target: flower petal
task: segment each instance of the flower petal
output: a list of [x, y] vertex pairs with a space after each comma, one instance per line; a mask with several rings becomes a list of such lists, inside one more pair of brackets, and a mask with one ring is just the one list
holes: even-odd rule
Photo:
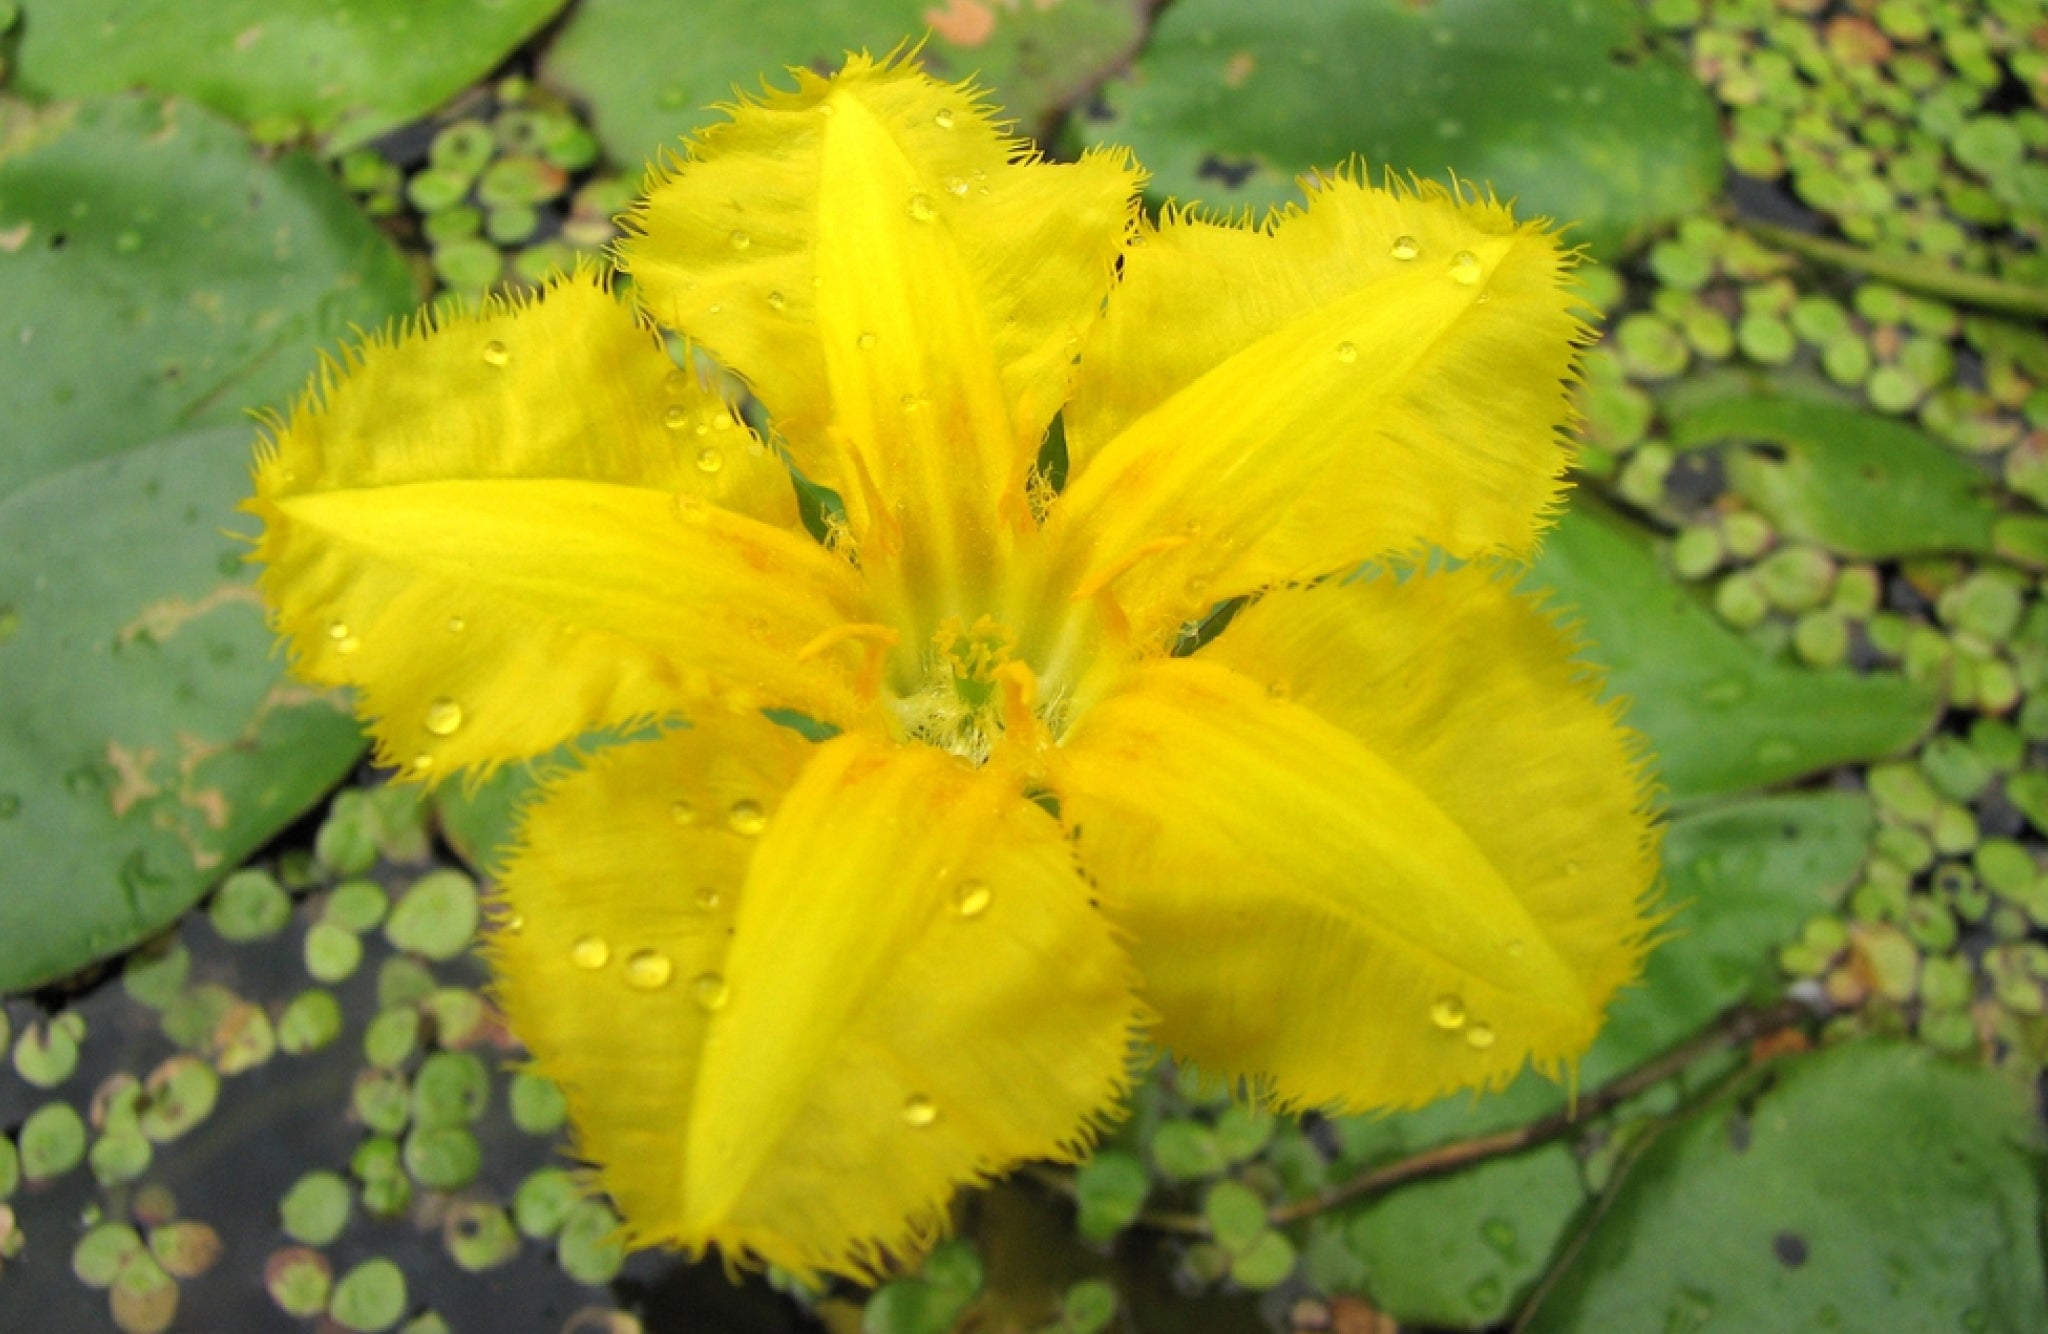
[[832, 627], [866, 620], [858, 575], [797, 527], [787, 473], [694, 375], [677, 371], [656, 339], [590, 275], [578, 275], [523, 308], [496, 307], [365, 347], [282, 427], [259, 465], [250, 510], [265, 523], [255, 558], [267, 566], [260, 583], [301, 676], [320, 684], [355, 686], [378, 743], [378, 760], [430, 781], [460, 768], [537, 754], [593, 728], [666, 715], [714, 697], [740, 709], [779, 704], [837, 721], [856, 712], [854, 645], [803, 665], [796, 653]]
[[[801, 775], [773, 807], [734, 904], [730, 941], [693, 904], [696, 884], [732, 885], [727, 835], [674, 826], [667, 811], [678, 795], [711, 812], [757, 788], [713, 785], [702, 793], [682, 783], [740, 727], [736, 721], [598, 755], [591, 774], [566, 780], [528, 822], [527, 846], [505, 881], [509, 907], [525, 919], [500, 954], [510, 1014], [548, 1072], [567, 1088], [585, 1152], [600, 1165], [635, 1238], [768, 1261], [797, 1270], [869, 1275], [889, 1257], [905, 1258], [935, 1236], [950, 1191], [1029, 1158], [1077, 1155], [1121, 1092], [1137, 1010], [1131, 966], [1093, 907], [1059, 826], [994, 770], [969, 768], [941, 752], [851, 734], [814, 748]], [[665, 987], [635, 989], [632, 958], [649, 949], [674, 962]], [[610, 946], [597, 968], [578, 969], [574, 952], [593, 938]]]
[[1133, 672], [1124, 690], [1085, 716], [1069, 738], [1057, 789], [1111, 914], [1127, 930], [1166, 1044], [1217, 1072], [1268, 1077], [1285, 1101], [1359, 1108], [1418, 1105], [1459, 1086], [1500, 1086], [1528, 1062], [1552, 1071], [1588, 1046], [1615, 991], [1637, 974], [1650, 925], [1642, 905], [1656, 867], [1655, 840], [1631, 739], [1593, 699], [1565, 639], [1544, 616], [1483, 569], [1282, 593], [1256, 604], [1196, 659], [1159, 661]]
[[[642, 299], [661, 322], [690, 333], [753, 384], [803, 472], [840, 492], [869, 569], [898, 548], [916, 576], [956, 593], [989, 579], [1011, 526], [1028, 521], [1023, 485], [1047, 423], [1066, 397], [1079, 337], [1096, 317], [1133, 217], [1138, 175], [1121, 155], [1091, 154], [1074, 164], [1039, 164], [996, 126], [971, 86], [939, 84], [912, 66], [853, 56], [835, 79], [795, 70], [798, 86], [734, 108], [731, 122], [707, 131], [633, 216], [623, 255]], [[939, 614], [976, 614], [984, 605], [960, 605]]]
[[1114, 592], [1142, 635], [1168, 633], [1213, 602], [1290, 579], [1321, 576], [1382, 554], [1433, 545], [1464, 558], [1495, 551], [1526, 553], [1561, 493], [1575, 344], [1586, 339], [1567, 284], [1571, 258], [1541, 225], [1516, 225], [1503, 205], [1454, 199], [1434, 185], [1391, 191], [1333, 178], [1312, 193], [1307, 207], [1257, 227], [1171, 215], [1132, 246], [1106, 316], [1088, 340], [1067, 422], [1071, 475], [1048, 528], [1069, 545], [1075, 580], [1086, 591], [1114, 579]]

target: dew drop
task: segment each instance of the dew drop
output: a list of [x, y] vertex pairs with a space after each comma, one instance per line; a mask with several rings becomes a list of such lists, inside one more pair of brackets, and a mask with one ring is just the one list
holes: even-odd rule
[[449, 632], [455, 634], [463, 633], [466, 629], [466, 622], [460, 615], [449, 617], [446, 625]]
[[723, 901], [722, 893], [715, 886], [703, 886], [698, 889], [695, 896], [695, 900], [699, 908], [707, 912], [716, 910]]
[[952, 907], [955, 914], [965, 920], [981, 916], [988, 908], [992, 900], [992, 891], [985, 882], [977, 879], [963, 880], [954, 890], [952, 897]]
[[715, 447], [705, 447], [699, 451], [696, 457], [696, 466], [702, 472], [710, 474], [719, 472], [723, 465], [723, 453]]
[[949, 177], [946, 182], [946, 188], [949, 193], [957, 197], [965, 197], [969, 191], [971, 185], [964, 177]]
[[722, 432], [731, 429], [734, 424], [733, 419], [728, 415], [721, 413], [713, 417], [710, 423], [710, 430], [717, 432]]
[[691, 983], [692, 993], [698, 1005], [707, 1012], [716, 1012], [724, 1008], [730, 999], [730, 986], [722, 976], [715, 972], [707, 972], [697, 976]]
[[509, 363], [509, 351], [502, 341], [492, 340], [485, 343], [482, 349], [482, 358], [489, 365], [501, 367]]
[[751, 244], [751, 238], [748, 233], [743, 230], [735, 230], [730, 233], [728, 240], [735, 251], [742, 251], [748, 249]]
[[784, 310], [787, 305], [787, 298], [779, 291], [771, 291], [766, 299], [770, 308], [779, 312]]
[[750, 837], [759, 835], [764, 831], [767, 823], [767, 816], [760, 804], [750, 798], [733, 803], [728, 814], [728, 825], [736, 833]]
[[663, 423], [668, 429], [674, 431], [679, 431], [689, 424], [690, 414], [687, 408], [680, 406], [671, 406], [664, 412]]
[[934, 123], [938, 128], [949, 130], [953, 128], [955, 123], [955, 113], [949, 108], [942, 108], [934, 114]]
[[348, 639], [352, 635], [347, 623], [337, 620], [330, 623], [327, 632], [330, 639], [337, 641]]
[[420, 753], [414, 757], [410, 767], [413, 774], [418, 775], [433, 770], [435, 762], [433, 756], [426, 753]]
[[1455, 994], [1447, 993], [1437, 997], [1430, 1006], [1430, 1017], [1433, 1024], [1440, 1029], [1447, 1031], [1455, 1031], [1466, 1024], [1467, 1012], [1463, 999]]
[[1526, 954], [1526, 944], [1521, 938], [1512, 938], [1506, 942], [1506, 951], [1512, 957], [1520, 958]]
[[918, 222], [932, 222], [936, 216], [936, 212], [929, 196], [923, 193], [916, 193], [911, 196], [908, 203], [908, 211], [911, 218]]
[[515, 912], [506, 917], [503, 921], [501, 927], [502, 932], [509, 935], [517, 935], [523, 931], [525, 924], [523, 915]]
[[1338, 344], [1336, 351], [1337, 361], [1346, 364], [1350, 364], [1356, 362], [1358, 355], [1358, 349], [1354, 343], [1347, 341]]
[[931, 1126], [936, 1121], [938, 1114], [937, 1108], [930, 1098], [920, 1094], [915, 1094], [906, 1099], [901, 1112], [905, 1123], [914, 1128], [923, 1128]]
[[349, 636], [336, 642], [334, 646], [336, 653], [345, 656], [357, 652], [361, 646], [360, 638]]
[[679, 521], [692, 524], [702, 522], [707, 516], [707, 506], [701, 498], [686, 492], [679, 492], [672, 499], [671, 508]]
[[860, 334], [855, 342], [860, 349], [871, 349], [877, 344], [877, 335], [871, 331], [865, 331]]
[[668, 956], [657, 950], [643, 948], [629, 956], [625, 965], [625, 974], [628, 984], [636, 989], [649, 991], [661, 989], [670, 982], [674, 967]]
[[603, 968], [609, 961], [611, 952], [608, 944], [602, 937], [587, 934], [575, 941], [571, 949], [571, 961], [577, 967], [587, 971], [593, 971]]
[[697, 816], [696, 808], [692, 803], [686, 800], [676, 800], [670, 806], [671, 819], [679, 826], [687, 826], [695, 823]]
[[1414, 237], [1405, 234], [1395, 237], [1389, 252], [1394, 259], [1405, 262], [1415, 259], [1420, 254], [1420, 246]]
[[1484, 1023], [1474, 1023], [1465, 1031], [1465, 1040], [1468, 1046], [1475, 1050], [1484, 1050], [1490, 1048], [1496, 1042], [1496, 1034], [1490, 1026]]
[[1482, 269], [1478, 258], [1471, 251], [1459, 251], [1454, 256], [1449, 267], [1449, 273], [1453, 280], [1463, 285], [1475, 285], [1482, 277]]
[[437, 736], [446, 737], [455, 733], [462, 725], [464, 717], [462, 708], [459, 703], [445, 696], [431, 702], [426, 710], [424, 725], [429, 732]]

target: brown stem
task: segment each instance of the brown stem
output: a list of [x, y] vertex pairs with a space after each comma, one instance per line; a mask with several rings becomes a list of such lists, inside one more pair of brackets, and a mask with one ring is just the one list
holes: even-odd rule
[[[1613, 1080], [1579, 1101], [1578, 1108], [1560, 1111], [1514, 1129], [1440, 1145], [1387, 1164], [1309, 1198], [1275, 1206], [1268, 1214], [1274, 1227], [1295, 1223], [1345, 1204], [1496, 1157], [1512, 1154], [1563, 1136], [1576, 1125], [1601, 1114], [1668, 1079], [1708, 1054], [1796, 1024], [1809, 1013], [1799, 1002], [1783, 1001], [1760, 1010], [1741, 1006], [1725, 1014], [1702, 1034]], [[1135, 1219], [1136, 1226], [1176, 1235], [1206, 1237], [1210, 1230], [1204, 1215], [1174, 1211], [1145, 1211]], [[1072, 1198], [1076, 1195], [1072, 1175], [1046, 1165], [1031, 1165], [1024, 1172], [1045, 1187]]]

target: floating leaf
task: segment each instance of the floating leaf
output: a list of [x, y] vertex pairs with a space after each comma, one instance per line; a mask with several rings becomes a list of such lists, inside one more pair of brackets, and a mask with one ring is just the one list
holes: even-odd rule
[[23, 91], [44, 98], [79, 98], [138, 86], [189, 96], [245, 123], [264, 123], [265, 128], [303, 127], [328, 135], [332, 148], [344, 147], [423, 115], [491, 70], [562, 8], [566, 0], [450, 0], [426, 5], [410, 0], [224, 0], [197, 6], [178, 0], [21, 0], [26, 15], [16, 82]]
[[1642, 1155], [1526, 1327], [1538, 1334], [1652, 1328], [1966, 1330], [1980, 1334], [2037, 1329], [2048, 1298], [2043, 1262], [2041, 1128], [2027, 1090], [1998, 1073], [1951, 1063], [1923, 1048], [1873, 1041], [1850, 1044], [1764, 1069], [1740, 1095], [1721, 1098], [1663, 1133]]
[[1442, 179], [1449, 170], [1519, 199], [1519, 212], [1582, 222], [1576, 237], [1611, 255], [1663, 222], [1696, 211], [1719, 190], [1721, 146], [1714, 105], [1681, 67], [1663, 55], [1643, 52], [1640, 13], [1628, 0], [1469, 0], [1456, 4], [1418, 4], [1402, 0], [1180, 0], [1162, 14], [1128, 78], [1112, 81], [1078, 128], [1087, 141], [1130, 144], [1152, 172], [1155, 192], [1229, 209], [1294, 199], [1296, 176], [1362, 155], [1368, 163]]
[[1672, 443], [1680, 448], [1724, 443], [1729, 484], [1789, 537], [1821, 543], [1845, 555], [1878, 559], [1933, 552], [1990, 552], [1997, 516], [1990, 476], [1953, 450], [1913, 425], [1848, 406], [1781, 394], [1688, 394], [1666, 401], [1666, 415]]
[[1775, 659], [1721, 624], [1691, 591], [1670, 580], [1651, 548], [1648, 536], [1582, 493], [1565, 519], [1548, 536], [1530, 584], [1555, 590], [1555, 605], [1573, 610], [1593, 659], [1608, 668], [1610, 690], [1631, 700], [1626, 722], [1647, 736], [1668, 798], [1674, 804], [1781, 783], [1834, 765], [1876, 758], [1906, 749], [1930, 728], [1939, 709], [1938, 690], [1894, 676], [1858, 676], [1845, 670], [1812, 670]]
[[[68, 465], [204, 426], [236, 426], [239, 441], [219, 447], [232, 456], [240, 476], [207, 521], [209, 532], [247, 489], [248, 409], [285, 406], [316, 366], [315, 349], [410, 310], [415, 292], [404, 262], [317, 161], [299, 152], [267, 161], [233, 127], [190, 105], [127, 96], [52, 113], [52, 128], [0, 160], [0, 419], [9, 423], [9, 447], [0, 453], [0, 498]], [[109, 7], [59, 1], [41, 8], [62, 14]], [[176, 7], [181, 14], [212, 13], [220, 6]]]
[[637, 164], [720, 118], [703, 108], [728, 101], [735, 85], [753, 86], [763, 73], [794, 65], [836, 69], [849, 50], [885, 51], [931, 32], [919, 59], [934, 76], [948, 81], [975, 74], [1028, 132], [1037, 130], [1127, 55], [1141, 38], [1147, 0], [1071, 0], [1018, 4], [997, 0], [818, 0], [802, 5], [706, 5], [693, 7], [685, 23], [670, 0], [583, 0], [543, 60], [545, 75], [589, 104], [596, 130], [616, 161]]

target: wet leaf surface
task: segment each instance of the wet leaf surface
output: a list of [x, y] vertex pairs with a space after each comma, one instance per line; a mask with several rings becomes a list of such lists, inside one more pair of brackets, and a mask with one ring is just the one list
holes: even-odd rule
[[[204, 426], [235, 426], [239, 441], [219, 447], [246, 469], [249, 409], [286, 406], [317, 365], [317, 349], [340, 341], [353, 326], [375, 327], [411, 308], [415, 291], [402, 259], [312, 157], [298, 152], [266, 162], [233, 127], [197, 107], [132, 96], [85, 104], [53, 115], [52, 129], [0, 160], [0, 417], [9, 423], [9, 448], [0, 452], [0, 499], [61, 468]], [[220, 490], [213, 526], [247, 485]]]
[[1369, 164], [1444, 180], [1448, 171], [1519, 199], [1521, 214], [1580, 220], [1573, 236], [1610, 255], [1657, 224], [1697, 209], [1719, 190], [1720, 148], [1713, 105], [1675, 62], [1643, 50], [1636, 7], [1621, 0], [1475, 0], [1422, 4], [1391, 0], [1280, 0], [1250, 6], [1231, 0], [1182, 0], [1164, 11], [1128, 77], [1111, 81], [1075, 128], [1087, 143], [1130, 144], [1151, 172], [1156, 196], [1202, 201], [1225, 211], [1295, 198], [1298, 174], [1339, 166], [1359, 154]]
[[490, 70], [563, 7], [566, 0], [449, 0], [427, 6], [405, 0], [229, 0], [196, 6], [177, 0], [22, 0], [25, 21], [16, 82], [24, 92], [43, 98], [77, 98], [141, 87], [188, 96], [242, 122], [311, 129], [342, 143], [356, 142], [425, 113]]
[[1658, 562], [1647, 534], [1582, 492], [1568, 516], [1549, 534], [1528, 586], [1554, 590], [1554, 606], [1569, 609], [1589, 644], [1588, 657], [1609, 669], [1609, 691], [1631, 700], [1625, 721], [1647, 736], [1667, 798], [1673, 805], [1785, 782], [1834, 765], [1882, 757], [1907, 748], [1927, 732], [1939, 710], [1938, 691], [1903, 678], [1799, 667], [1772, 656], [1719, 622], [1692, 592], [1673, 581]]
[[1135, 47], [1142, 32], [1145, 0], [1061, 0], [1020, 5], [1000, 0], [825, 0], [801, 5], [699, 6], [686, 27], [667, 22], [675, 8], [665, 0], [583, 0], [543, 61], [544, 75], [589, 102], [599, 136], [617, 162], [636, 164], [723, 117], [704, 109], [730, 100], [734, 87], [756, 92], [763, 75], [786, 85], [783, 67], [836, 68], [848, 50], [869, 49], [878, 55], [932, 32], [920, 53], [927, 70], [946, 80], [976, 75], [1027, 133], [1038, 130], [1051, 113], [1076, 98]]
[[141, 941], [178, 917], [213, 883], [309, 806], [350, 767], [361, 745], [354, 722], [330, 700], [285, 683], [237, 544], [219, 531], [246, 483], [246, 431], [227, 429], [181, 437], [72, 467], [0, 501], [0, 603], [13, 608], [18, 626], [0, 647], [0, 792], [8, 796], [0, 826], [0, 917], [0, 992], [38, 985]]
[[1636, 1163], [1527, 1327], [1537, 1334], [1656, 1328], [1967, 1330], [1976, 1334], [2037, 1329], [2048, 1300], [2043, 1264], [2040, 1126], [2026, 1091], [2000, 1073], [1958, 1065], [1919, 1047], [1869, 1040], [1785, 1061], [1660, 1135]]

